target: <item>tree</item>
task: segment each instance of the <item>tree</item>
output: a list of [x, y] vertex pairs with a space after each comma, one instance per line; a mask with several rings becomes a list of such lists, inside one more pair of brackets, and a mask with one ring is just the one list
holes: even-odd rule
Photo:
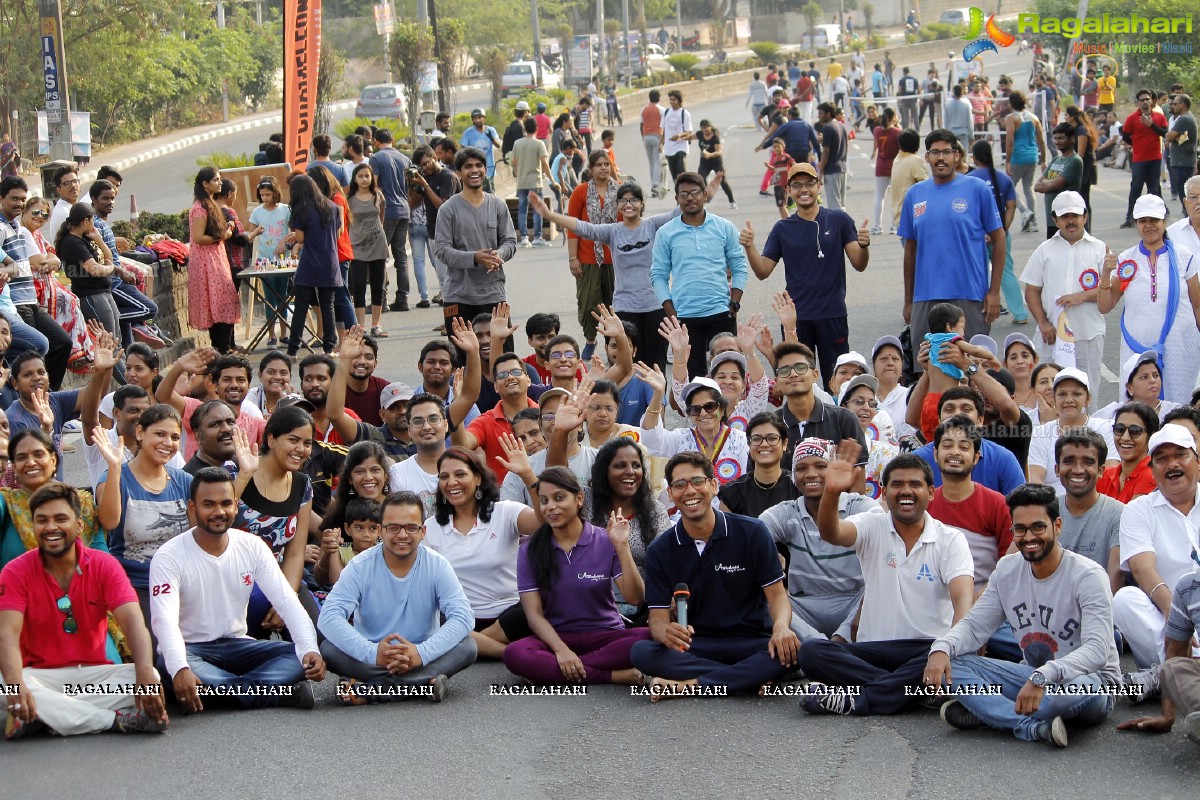
[[476, 57], [476, 62], [482, 68], [490, 83], [491, 89], [491, 108], [493, 113], [498, 115], [500, 111], [500, 100], [503, 93], [503, 76], [508, 63], [508, 55], [498, 47], [493, 47], [485, 51]]
[[398, 82], [405, 90], [410, 129], [416, 130], [419, 110], [420, 87], [426, 64], [432, 60], [434, 51], [434, 40], [429, 26], [414, 22], [397, 22], [391, 37], [389, 53], [394, 73]]
[[863, 3], [860, 9], [863, 13], [867, 36], [868, 40], [872, 36], [874, 4], [868, 1]]
[[336, 48], [327, 42], [321, 48], [318, 66], [317, 93], [317, 105], [314, 117], [314, 133], [323, 133], [328, 130], [331, 122], [333, 102], [343, 96], [345, 89], [345, 74], [346, 60]]
[[751, 43], [749, 47], [758, 59], [765, 64], [774, 62], [779, 59], [780, 51], [780, 47], [777, 43], [768, 41]]
[[448, 77], [457, 77], [462, 71], [465, 53], [466, 31], [466, 23], [461, 18], [438, 18], [438, 26], [437, 39], [442, 60], [445, 69], [449, 70]]
[[822, 9], [814, 0], [810, 0], [801, 10], [801, 14], [805, 17], [807, 25], [807, 30], [812, 31], [817, 23], [817, 21], [822, 15]]

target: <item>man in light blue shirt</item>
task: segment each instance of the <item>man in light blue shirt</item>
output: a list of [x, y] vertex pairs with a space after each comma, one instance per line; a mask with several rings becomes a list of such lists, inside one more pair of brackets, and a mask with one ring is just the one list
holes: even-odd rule
[[343, 677], [338, 689], [339, 701], [348, 706], [421, 695], [437, 703], [446, 697], [447, 678], [473, 664], [478, 650], [471, 635], [476, 620], [450, 563], [436, 552], [420, 546], [425, 534], [424, 508], [419, 497], [411, 492], [398, 492], [388, 496], [382, 506], [382, 542], [348, 562], [322, 607], [317, 627], [327, 637], [320, 647], [329, 669]]
[[676, 318], [687, 327], [691, 346], [688, 368], [689, 377], [706, 375], [707, 344], [716, 333], [736, 333], [736, 319], [749, 271], [745, 252], [739, 242], [739, 232], [733, 224], [724, 218], [707, 213], [704, 207], [707, 197], [704, 179], [694, 172], [683, 172], [676, 178], [675, 189], [681, 216], [660, 228], [655, 238], [651, 274], [653, 289], [667, 316]]
[[486, 124], [486, 116], [483, 109], [478, 108], [471, 110], [471, 118], [473, 127], [466, 129], [460, 138], [459, 144], [460, 148], [474, 147], [483, 152], [486, 158], [486, 179], [483, 188], [485, 192], [494, 193], [495, 156], [493, 148], [501, 146], [501, 140], [495, 128]]

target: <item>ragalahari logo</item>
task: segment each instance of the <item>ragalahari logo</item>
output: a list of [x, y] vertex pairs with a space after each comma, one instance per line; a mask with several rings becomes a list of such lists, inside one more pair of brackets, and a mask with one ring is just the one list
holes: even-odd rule
[[971, 40], [964, 48], [963, 57], [966, 62], [970, 62], [986, 51], [998, 52], [997, 46], [1007, 48], [1017, 40], [1015, 36], [999, 28], [996, 23], [994, 15], [989, 16], [985, 26], [983, 10], [972, 6], [969, 10], [969, 24], [966, 39]]

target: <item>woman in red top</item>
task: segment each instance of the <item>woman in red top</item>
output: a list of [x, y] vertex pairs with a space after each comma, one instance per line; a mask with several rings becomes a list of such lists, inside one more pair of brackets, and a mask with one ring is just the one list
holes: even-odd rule
[[1114, 419], [1113, 434], [1121, 464], [1105, 469], [1098, 482], [1097, 491], [1127, 504], [1134, 498], [1153, 492], [1158, 487], [1151, 472], [1148, 451], [1149, 438], [1161, 427], [1157, 413], [1147, 405], [1137, 402], [1129, 402], [1117, 409]]
[[[888, 107], [882, 111], [882, 124], [875, 128], [872, 157], [875, 157], [875, 184], [874, 225], [871, 232], [876, 235], [882, 235], [881, 219], [884, 200], [890, 185], [893, 163], [899, 152], [899, 141], [900, 129], [894, 108]], [[889, 225], [889, 235], [894, 232]]]
[[350, 240], [349, 231], [351, 216], [349, 206], [340, 183], [328, 168], [323, 166], [314, 166], [308, 173], [322, 193], [340, 208], [342, 216], [342, 224], [336, 241], [337, 247], [337, 257], [342, 275], [342, 286], [335, 288], [335, 316], [337, 323], [339, 343], [344, 337], [346, 329], [358, 323], [349, 289], [349, 266], [353, 258], [353, 248]]

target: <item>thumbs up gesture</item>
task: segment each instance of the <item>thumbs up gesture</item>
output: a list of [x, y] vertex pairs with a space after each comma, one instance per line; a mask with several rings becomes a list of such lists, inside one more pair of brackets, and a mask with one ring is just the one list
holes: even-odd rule
[[1103, 263], [1103, 278], [1101, 283], [1108, 284], [1111, 276], [1118, 266], [1118, 258], [1116, 254], [1112, 253], [1110, 247], [1106, 245], [1106, 252]]
[[739, 243], [745, 248], [751, 248], [754, 244], [754, 233], [750, 221], [746, 219], [745, 226], [741, 231], [739, 237]]
[[857, 242], [859, 246], [865, 248], [870, 246], [869, 224], [869, 220], [864, 219], [857, 232]]

